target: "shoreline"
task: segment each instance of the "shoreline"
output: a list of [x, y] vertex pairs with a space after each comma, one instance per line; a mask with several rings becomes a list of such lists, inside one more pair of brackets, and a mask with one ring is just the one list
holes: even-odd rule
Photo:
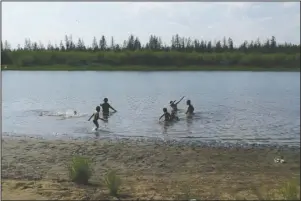
[[133, 143], [154, 144], [166, 145], [179, 146], [183, 146], [209, 148], [231, 148], [254, 149], [270, 148], [273, 149], [286, 149], [297, 150], [301, 148], [300, 143], [296, 142], [291, 144], [269, 143], [264, 143], [256, 142], [252, 143], [244, 142], [235, 142], [237, 143], [227, 141], [211, 140], [201, 141], [203, 140], [193, 140], [189, 138], [183, 139], [184, 138], [178, 139], [174, 138], [154, 137], [145, 137], [139, 136], [135, 137], [121, 136], [103, 136], [100, 134], [96, 135], [92, 134], [89, 136], [62, 136], [58, 137], [54, 136], [34, 135], [8, 135], [4, 131], [4, 135], [2, 135], [2, 139], [23, 140], [31, 140], [54, 141], [61, 141], [65, 142], [70, 141], [79, 141], [79, 142], [95, 140], [96, 141], [104, 141], [112, 143], [125, 143], [129, 142]]
[[[3, 189], [2, 193], [3, 199], [73, 199], [112, 199], [103, 183], [104, 175], [110, 170], [115, 169], [122, 181], [121, 194], [127, 197], [121, 199], [177, 199], [182, 200], [187, 198], [204, 199], [235, 199], [238, 195], [250, 199], [257, 197], [251, 188], [267, 188], [271, 191], [291, 179], [300, 178], [300, 149], [263, 147], [259, 148], [217, 147], [209, 147], [193, 146], [185, 144], [176, 144], [160, 142], [150, 142], [127, 140], [112, 141], [103, 139], [99, 140], [52, 140], [30, 139], [17, 139], [6, 137], [2, 139], [2, 183]], [[66, 168], [74, 155], [86, 156], [92, 160], [93, 175], [88, 186], [79, 186], [70, 182]], [[286, 162], [282, 164], [273, 162], [274, 158], [282, 156]]]
[[35, 66], [9, 66], [6, 68], [2, 67], [6, 65], [2, 65], [1, 71], [93, 71], [116, 72], [120, 71], [125, 72], [193, 72], [197, 71], [204, 72], [208, 71], [209, 72], [217, 72], [215, 71], [224, 72], [236, 72], [234, 71], [241, 72], [300, 72], [300, 67], [289, 68], [287, 67], [270, 67], [248, 66], [225, 66], [221, 65], [203, 66], [160, 66], [138, 65], [129, 65], [111, 66], [107, 65], [99, 66], [79, 66], [57, 65]]

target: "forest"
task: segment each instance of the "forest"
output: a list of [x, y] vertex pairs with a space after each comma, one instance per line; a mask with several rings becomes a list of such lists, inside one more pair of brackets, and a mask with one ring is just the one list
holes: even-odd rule
[[182, 37], [177, 34], [171, 37], [170, 46], [163, 43], [160, 37], [153, 35], [149, 36], [149, 41], [145, 44], [141, 43], [138, 37], [131, 35], [121, 44], [116, 44], [113, 37], [109, 38], [102, 36], [98, 39], [94, 37], [91, 44], [86, 44], [83, 39], [73, 40], [72, 35], [67, 36], [57, 44], [50, 43], [46, 45], [39, 42], [34, 42], [27, 38], [22, 46], [20, 45], [16, 48], [11, 48], [9, 41], [1, 41], [1, 50], [2, 66], [7, 66], [7, 70], [20, 69], [46, 69], [56, 66], [55, 70], [63, 70], [68, 66], [75, 70], [87, 70], [90, 66], [95, 70], [109, 69], [110, 70], [119, 69], [123, 66], [139, 66], [147, 66], [148, 71], [153, 68], [157, 70], [169, 68], [175, 70], [185, 70], [186, 67], [191, 70], [188, 66], [195, 66], [196, 70], [208, 69], [218, 66], [221, 68], [226, 67], [239, 67], [247, 69], [251, 67], [266, 69], [279, 69], [298, 71], [300, 70], [300, 44], [282, 43], [284, 44], [277, 43], [276, 38], [273, 36], [264, 41], [257, 40], [253, 41], [245, 41], [241, 44], [235, 46], [233, 39], [224, 37], [223, 39], [215, 41], [206, 41]]

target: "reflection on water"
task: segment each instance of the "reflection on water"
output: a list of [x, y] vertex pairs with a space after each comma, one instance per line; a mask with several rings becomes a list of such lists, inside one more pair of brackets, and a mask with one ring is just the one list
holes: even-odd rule
[[[53, 136], [57, 138], [65, 136], [76, 137], [96, 136], [109, 137], [142, 137], [172, 139], [186, 139], [207, 141], [214, 140], [225, 142], [276, 143], [293, 144], [299, 144], [300, 140], [300, 73], [292, 73], [212, 72], [169, 72], [151, 73], [133, 72], [129, 73], [109, 72], [11, 72], [7, 71], [2, 73], [3, 79], [3, 112], [2, 116], [3, 124], [3, 132], [8, 135], [24, 135]], [[110, 114], [108, 122], [99, 121], [100, 128], [104, 131], [93, 133], [94, 124], [88, 119], [105, 97], [109, 97], [109, 103], [119, 112]], [[170, 112], [169, 101], [181, 98], [184, 94], [186, 98], [178, 105], [179, 110], [177, 114], [180, 120], [173, 123], [159, 123], [158, 118], [162, 113], [162, 108], [166, 106]], [[185, 114], [187, 108], [186, 99], [190, 99], [195, 107], [195, 115], [189, 119]], [[23, 85], [18, 84], [13, 80], [19, 80]], [[52, 82], [55, 76], [56, 82]]]

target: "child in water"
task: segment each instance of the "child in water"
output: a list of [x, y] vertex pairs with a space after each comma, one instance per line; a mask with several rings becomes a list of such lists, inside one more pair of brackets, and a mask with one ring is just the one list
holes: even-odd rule
[[163, 110], [164, 114], [158, 119], [161, 120], [161, 118], [165, 117], [165, 120], [163, 121], [167, 121], [166, 122], [171, 120], [171, 115], [167, 110], [167, 108], [163, 108]]
[[97, 130], [99, 127], [98, 121], [96, 120], [101, 119], [103, 121], [107, 121], [105, 119], [101, 118], [100, 118], [99, 114], [100, 110], [100, 106], [97, 106], [96, 108], [96, 112], [92, 114], [90, 118], [87, 120], [90, 121], [92, 117], [94, 117], [93, 122], [95, 124], [96, 128], [95, 130]]
[[194, 113], [194, 109], [193, 105], [192, 105], [190, 100], [186, 100], [188, 101], [186, 102], [188, 106], [186, 113], [186, 114], [191, 115], [195, 114]]
[[118, 112], [108, 103], [108, 98], [104, 98], [104, 103], [99, 105], [102, 107], [103, 118], [106, 119], [108, 119], [109, 113], [109, 111], [110, 107], [113, 111], [114, 109], [114, 112]]
[[180, 103], [183, 99], [185, 96], [183, 96], [177, 103], [175, 99], [175, 101], [170, 101], [170, 105], [173, 111], [177, 111], [178, 110], [177, 106], [179, 102]]

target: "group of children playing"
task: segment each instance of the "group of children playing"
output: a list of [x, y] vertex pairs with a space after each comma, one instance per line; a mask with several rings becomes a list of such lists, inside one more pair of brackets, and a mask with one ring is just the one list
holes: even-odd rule
[[[96, 127], [95, 130], [97, 130], [99, 128], [98, 119], [103, 120], [101, 121], [108, 122], [109, 112], [110, 107], [114, 112], [118, 112], [108, 103], [108, 98], [104, 98], [104, 103], [103, 103], [96, 107], [96, 112], [92, 114], [88, 121], [90, 121], [93, 116], [93, 123], [94, 123]], [[184, 96], [177, 102], [176, 101], [170, 101], [170, 105], [172, 109], [171, 114], [167, 111], [167, 108], [163, 108], [163, 110], [164, 114], [158, 119], [160, 120], [164, 117], [165, 117], [164, 121], [167, 122], [175, 121], [180, 119], [176, 116], [176, 114], [178, 110], [177, 105], [183, 100]], [[188, 106], [188, 108], [185, 114], [189, 115], [193, 115], [194, 111], [194, 107], [192, 105], [190, 100], [187, 100], [186, 103]], [[100, 107], [102, 107], [102, 119], [100, 116]]]
[[[167, 108], [163, 108], [163, 110], [164, 114], [159, 118], [159, 120], [164, 117], [165, 117], [164, 121], [166, 122], [177, 121], [180, 119], [176, 116], [178, 110], [177, 105], [183, 100], [184, 96], [177, 102], [176, 101], [170, 101], [170, 105], [172, 109], [170, 114], [167, 110]], [[190, 116], [193, 115], [194, 111], [194, 109], [193, 105], [192, 105], [190, 100], [187, 100], [186, 103], [188, 106], [188, 108], [185, 114]]]

